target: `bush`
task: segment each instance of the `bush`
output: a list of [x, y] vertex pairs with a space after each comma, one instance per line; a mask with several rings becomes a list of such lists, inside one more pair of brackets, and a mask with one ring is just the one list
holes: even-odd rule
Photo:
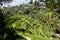
[[23, 13], [25, 14], [29, 14], [31, 10], [31, 9], [27, 7], [27, 8], [24, 9]]

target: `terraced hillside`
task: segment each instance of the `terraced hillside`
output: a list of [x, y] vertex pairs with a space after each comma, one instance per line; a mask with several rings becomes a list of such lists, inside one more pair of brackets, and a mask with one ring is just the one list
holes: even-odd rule
[[[56, 12], [42, 8], [46, 11], [41, 10], [43, 9], [37, 8], [37, 9], [33, 6], [32, 5], [30, 6], [20, 7], [22, 8], [19, 7], [18, 11], [13, 10], [16, 8], [13, 9], [9, 8], [11, 9], [7, 8], [3, 9], [5, 13], [9, 12], [8, 13], [5, 17], [4, 23], [5, 21], [6, 23], [4, 35], [0, 38], [2, 39], [3, 38], [5, 40], [13, 40], [11, 39], [16, 40], [27, 40], [29, 37], [30, 39], [31, 40], [60, 40], [58, 37], [57, 39], [56, 32], [55, 31], [60, 29], [57, 28], [60, 28], [59, 26], [60, 22], [60, 14], [59, 14]], [[11, 11], [12, 9], [13, 11], [14, 12]], [[31, 9], [31, 7], [32, 7], [32, 8]], [[10, 14], [9, 15], [9, 13], [10, 13]], [[10, 16], [7, 16], [8, 15]], [[26, 37], [27, 37], [28, 38], [26, 38]]]

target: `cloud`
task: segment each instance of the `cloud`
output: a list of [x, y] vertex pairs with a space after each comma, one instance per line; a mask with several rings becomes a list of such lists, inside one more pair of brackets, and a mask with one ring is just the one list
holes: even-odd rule
[[25, 4], [26, 3], [30, 2], [30, 0], [24, 1], [26, 0], [13, 0], [12, 4], [11, 2], [10, 5], [15, 5], [13, 6], [18, 5], [19, 5], [23, 3]]
[[[12, 6], [19, 5], [25, 3], [23, 4], [30, 2], [30, 0], [14, 0], [10, 3], [3, 4], [5, 5], [3, 6], [8, 6], [8, 5]], [[36, 0], [32, 0], [34, 1]]]

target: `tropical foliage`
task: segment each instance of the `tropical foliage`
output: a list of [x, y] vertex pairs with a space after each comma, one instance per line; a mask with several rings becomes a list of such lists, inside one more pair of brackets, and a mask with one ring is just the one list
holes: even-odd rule
[[[47, 6], [45, 10], [42, 6], [39, 5], [37, 6], [38, 2], [37, 3], [35, 2], [35, 4], [21, 5], [20, 6], [15, 6], [15, 7], [7, 7], [7, 8], [4, 8], [2, 9], [1, 14], [3, 10], [3, 14], [5, 14], [3, 15], [4, 17], [3, 18], [4, 18], [4, 20], [2, 20], [4, 24], [5, 23], [5, 25], [3, 31], [0, 32], [0, 40], [26, 40], [26, 38], [25, 37], [29, 37], [31, 40], [60, 40], [59, 38], [57, 38], [55, 33], [56, 33], [56, 30], [60, 31], [60, 14], [58, 12], [55, 11], [51, 11], [56, 8], [57, 6], [58, 10], [60, 5], [59, 5], [59, 2], [58, 5], [56, 6], [55, 4], [56, 4], [57, 2], [56, 3], [52, 1], [51, 2], [47, 3]], [[50, 7], [52, 10], [49, 9]], [[49, 8], [47, 8], [47, 7], [49, 7]], [[54, 3], [54, 4], [51, 3]], [[1, 17], [2, 17], [2, 14]], [[50, 5], [48, 6], [48, 5]], [[53, 5], [51, 6], [51, 5]], [[36, 5], [35, 5], [36, 4]], [[49, 10], [48, 9], [49, 9]]]

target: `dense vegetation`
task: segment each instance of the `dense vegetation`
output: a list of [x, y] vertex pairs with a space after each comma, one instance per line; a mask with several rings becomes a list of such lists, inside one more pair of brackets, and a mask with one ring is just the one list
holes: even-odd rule
[[[3, 9], [2, 8], [0, 13], [5, 15], [3, 15], [3, 19], [1, 20], [1, 22], [0, 22], [1, 25], [3, 23], [4, 25], [3, 29], [1, 30], [1, 33], [0, 33], [0, 40], [26, 40], [26, 38], [22, 36], [26, 36], [26, 37], [29, 37], [31, 40], [60, 40], [59, 38], [56, 37], [56, 34], [57, 32], [56, 31], [59, 31], [60, 32], [60, 29], [59, 28], [60, 28], [60, 12], [57, 12], [57, 10], [59, 10], [60, 8], [59, 8], [60, 4], [59, 5], [56, 4], [55, 6], [48, 5], [48, 4], [50, 4], [50, 3], [47, 3], [47, 7], [45, 8], [42, 7], [43, 5], [39, 4], [36, 0], [34, 4], [32, 3], [32, 1], [31, 2], [32, 4], [28, 4], [28, 5], [20, 5], [20, 6], [15, 6], [15, 7], [7, 7], [7, 8], [3, 8]], [[58, 7], [57, 7], [57, 10], [54, 8], [57, 5]], [[51, 4], [53, 4], [53, 2], [51, 2]], [[2, 13], [2, 10], [3, 10], [3, 13]], [[55, 9], [56, 11], [53, 10]], [[2, 17], [2, 15], [1, 16]], [[59, 2], [58, 2], [59, 3]], [[44, 5], [45, 6], [45, 5]], [[49, 7], [48, 6], [49, 6]], [[48, 8], [47, 8], [48, 7]], [[3, 30], [3, 31], [2, 31]]]

